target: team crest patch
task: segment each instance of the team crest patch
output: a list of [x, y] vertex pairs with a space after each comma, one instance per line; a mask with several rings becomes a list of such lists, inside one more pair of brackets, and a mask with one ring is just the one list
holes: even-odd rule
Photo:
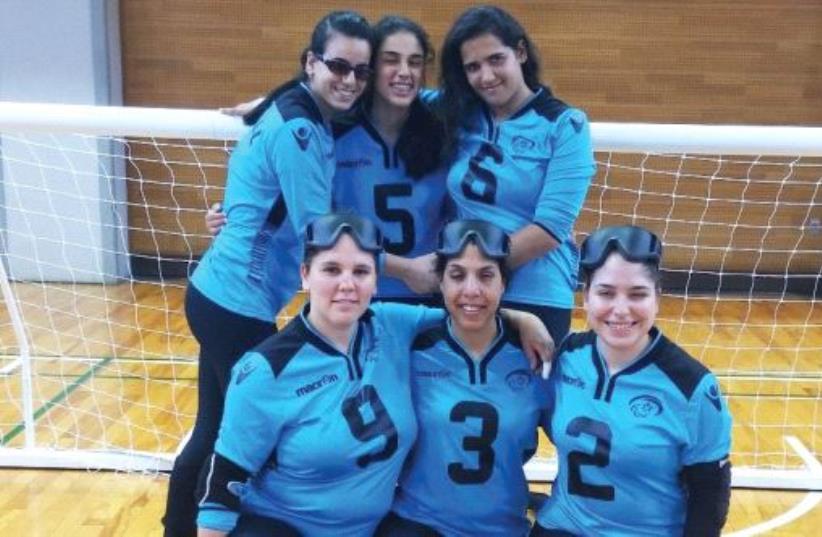
[[506, 376], [506, 382], [510, 389], [514, 391], [521, 391], [528, 387], [533, 379], [530, 371], [526, 369], [519, 369], [511, 372]]
[[301, 126], [296, 129], [292, 129], [292, 134], [295, 140], [302, 151], [305, 151], [307, 148], [309, 143], [311, 131], [305, 126]]
[[634, 416], [640, 418], [652, 417], [661, 414], [663, 407], [661, 401], [657, 398], [648, 394], [635, 397], [629, 402], [629, 408]]
[[526, 153], [534, 149], [536, 145], [534, 141], [519, 135], [516, 135], [512, 140], [512, 148], [515, 153]]
[[716, 409], [717, 411], [721, 411], [721, 399], [718, 387], [714, 384], [707, 390], [706, 396], [711, 403]]

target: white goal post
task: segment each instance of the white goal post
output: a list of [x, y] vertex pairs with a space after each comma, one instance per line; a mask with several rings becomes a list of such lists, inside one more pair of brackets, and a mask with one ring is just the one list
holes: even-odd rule
[[[187, 275], [208, 243], [201, 216], [212, 201], [222, 200], [226, 158], [235, 140], [246, 130], [241, 121], [212, 111], [0, 102], [0, 409], [0, 466], [62, 467], [154, 472], [168, 470], [193, 421], [196, 404], [196, 344], [188, 332], [182, 307]], [[664, 299], [659, 322], [667, 334], [717, 373], [734, 415], [734, 486], [822, 490], [822, 270], [822, 128], [592, 123], [598, 171], [577, 226], [578, 239], [599, 226], [629, 222], [647, 226], [662, 236], [666, 246]], [[549, 480], [555, 475], [556, 462], [544, 449], [527, 467], [531, 480]], [[573, 328], [585, 326], [577, 310]]]

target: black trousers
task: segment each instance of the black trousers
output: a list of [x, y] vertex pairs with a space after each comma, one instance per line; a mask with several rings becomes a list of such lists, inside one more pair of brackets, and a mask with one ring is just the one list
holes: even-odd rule
[[200, 469], [207, 458], [213, 451], [223, 413], [226, 390], [232, 367], [245, 352], [251, 349], [277, 331], [273, 324], [233, 313], [211, 301], [190, 284], [187, 290], [185, 305], [186, 318], [192, 333], [200, 345], [198, 384], [198, 410], [191, 437], [175, 461], [170, 478], [164, 521], [166, 537], [181, 537], [196, 536], [197, 501], [195, 494]]
[[570, 309], [508, 301], [503, 301], [502, 307], [531, 313], [539, 317], [549, 332], [554, 341], [555, 346], [558, 347], [570, 330], [571, 318], [572, 310]]
[[530, 533], [529, 532], [529, 537], [582, 537], [575, 534], [564, 531], [563, 530], [547, 529], [541, 526], [535, 522]]
[[280, 520], [270, 518], [246, 513], [240, 515], [236, 527], [229, 534], [230, 537], [300, 537], [302, 534], [294, 527]]
[[442, 537], [441, 534], [431, 527], [421, 523], [401, 517], [393, 512], [389, 512], [382, 520], [374, 533], [374, 537]]

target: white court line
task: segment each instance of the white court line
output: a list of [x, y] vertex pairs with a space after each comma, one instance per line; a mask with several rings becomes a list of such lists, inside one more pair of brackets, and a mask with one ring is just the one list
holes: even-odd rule
[[[817, 506], [822, 500], [822, 492], [809, 492], [802, 501], [786, 512], [772, 519], [746, 529], [726, 535], [725, 537], [751, 537], [772, 530], [789, 523], [799, 518]], [[822, 465], [806, 447], [795, 437], [788, 436], [784, 439], [797, 453], [801, 457], [812, 474], [816, 476], [822, 476]]]

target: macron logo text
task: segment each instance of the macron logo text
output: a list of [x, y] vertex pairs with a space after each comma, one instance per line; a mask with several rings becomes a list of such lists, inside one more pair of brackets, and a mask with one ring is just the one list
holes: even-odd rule
[[319, 379], [303, 386], [295, 390], [296, 395], [299, 397], [309, 394], [322, 387], [333, 383], [339, 380], [339, 377], [335, 374], [330, 374], [328, 375], [324, 375]]

